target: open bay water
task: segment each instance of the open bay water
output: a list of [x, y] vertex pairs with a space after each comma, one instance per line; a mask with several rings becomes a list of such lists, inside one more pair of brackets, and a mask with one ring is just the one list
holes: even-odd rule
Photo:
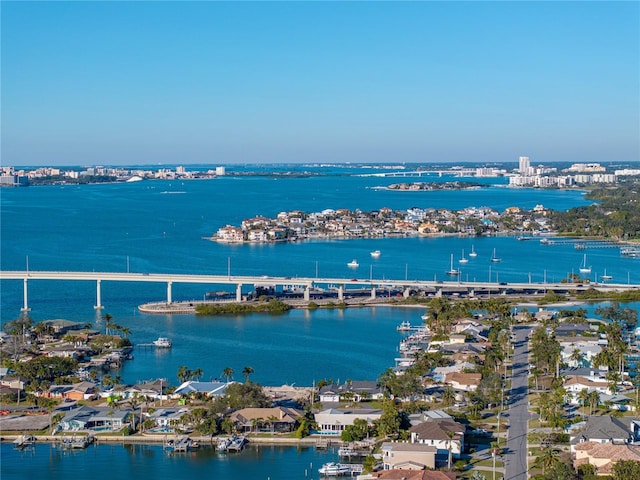
[[[211, 180], [177, 181], [146, 181], [134, 183], [73, 186], [47, 186], [0, 190], [0, 265], [2, 270], [25, 270], [44, 270], [144, 272], [287, 276], [324, 277], [445, 280], [452, 253], [456, 260], [473, 249], [479, 254], [462, 267], [462, 279], [504, 281], [556, 281], [578, 271], [584, 252], [567, 245], [543, 246], [538, 240], [518, 241], [513, 237], [469, 238], [448, 237], [310, 241], [285, 244], [226, 245], [204, 240], [221, 227], [257, 215], [272, 217], [281, 211], [349, 208], [367, 211], [381, 208], [406, 209], [411, 207], [460, 209], [470, 206], [488, 206], [502, 211], [511, 205], [529, 209], [538, 204], [558, 210], [591, 203], [579, 191], [508, 189], [498, 179], [487, 179], [490, 188], [460, 191], [402, 192], [375, 188], [398, 182], [457, 180], [453, 177], [412, 179], [328, 175], [305, 177], [221, 177]], [[255, 369], [252, 379], [266, 385], [309, 385], [325, 377], [340, 380], [376, 379], [394, 361], [401, 336], [395, 329], [404, 320], [418, 326], [423, 309], [382, 307], [308, 311], [296, 310], [277, 316], [257, 314], [244, 316], [200, 317], [192, 315], [144, 315], [137, 312], [138, 304], [166, 299], [166, 284], [102, 282], [103, 311], [94, 311], [96, 283], [31, 281], [29, 287], [30, 316], [36, 321], [59, 318], [92, 323], [95, 328], [104, 329], [103, 314], [110, 313], [116, 323], [130, 328], [133, 343], [146, 343], [162, 335], [172, 339], [174, 347], [167, 351], [135, 348], [135, 358], [115, 373], [128, 383], [163, 377], [176, 386], [178, 366], [204, 370], [203, 379], [219, 378], [223, 368], [232, 367], [238, 380], [245, 365]], [[2, 444], [2, 478], [45, 478], [50, 467], [59, 479], [65, 471], [78, 471], [88, 461], [97, 480], [111, 478], [115, 468], [128, 477], [150, 471], [157, 478], [176, 478], [215, 472], [215, 478], [303, 478], [308, 464], [314, 463], [314, 479], [321, 462], [335, 460], [335, 455], [319, 453], [312, 449], [276, 448], [225, 459], [199, 452], [194, 456], [166, 458], [158, 447], [99, 446], [73, 455], [63, 455], [48, 446], [37, 445], [34, 458], [16, 452]], [[621, 257], [617, 248], [587, 249], [592, 279], [606, 271], [616, 283], [640, 283], [640, 260]], [[0, 282], [0, 317], [3, 324], [18, 317], [22, 303], [22, 281]], [[223, 287], [173, 284], [173, 300], [202, 299], [206, 292]], [[489, 260], [494, 248], [503, 261], [494, 265]], [[361, 265], [356, 271], [346, 266], [354, 257]], [[380, 259], [372, 259], [369, 252], [380, 249]], [[24, 468], [40, 472], [29, 476]]]

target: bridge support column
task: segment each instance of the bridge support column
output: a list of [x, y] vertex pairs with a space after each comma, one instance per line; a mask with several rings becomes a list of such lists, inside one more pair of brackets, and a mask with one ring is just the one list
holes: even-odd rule
[[373, 285], [371, 288], [371, 299], [375, 299], [376, 297], [376, 289]]
[[104, 308], [101, 303], [101, 281], [99, 278], [96, 282], [96, 304], [93, 309], [100, 310]]
[[405, 298], [409, 298], [410, 296], [410, 292], [411, 292], [410, 288], [405, 288], [403, 293], [403, 297]]
[[236, 300], [237, 302], [241, 302], [242, 300], [242, 284], [237, 284], [236, 289]]
[[304, 300], [308, 302], [310, 299], [310, 286], [306, 286], [304, 292]]
[[23, 307], [21, 308], [21, 312], [27, 312], [31, 310], [28, 306], [28, 279], [24, 277], [23, 290]]
[[340, 285], [338, 288], [338, 300], [342, 301], [344, 298], [344, 286]]
[[171, 304], [172, 302], [172, 283], [173, 282], [169, 281], [167, 283], [167, 304]]

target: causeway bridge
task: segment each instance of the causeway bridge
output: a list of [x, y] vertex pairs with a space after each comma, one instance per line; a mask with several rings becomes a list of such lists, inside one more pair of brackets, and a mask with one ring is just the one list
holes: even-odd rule
[[534, 294], [552, 290], [559, 293], [576, 293], [593, 288], [602, 291], [620, 291], [640, 288], [639, 284], [602, 283], [580, 284], [556, 282], [547, 282], [539, 283], [475, 282], [464, 281], [455, 277], [448, 281], [375, 279], [325, 278], [296, 277], [215, 275], [159, 273], [90, 272], [74, 271], [0, 271], [0, 281], [19, 280], [23, 281], [23, 312], [29, 311], [28, 300], [28, 282], [43, 280], [64, 281], [88, 281], [96, 283], [96, 298], [95, 309], [102, 309], [101, 286], [102, 282], [149, 282], [166, 284], [166, 304], [173, 304], [172, 285], [183, 283], [210, 285], [235, 285], [235, 300], [239, 302], [243, 300], [242, 289], [244, 285], [279, 287], [283, 289], [295, 288], [300, 291], [304, 300], [309, 301], [315, 293], [329, 290], [341, 300], [357, 291], [360, 295], [364, 292], [372, 298], [382, 292], [393, 292], [406, 298], [416, 292], [427, 292], [435, 296], [450, 295], [466, 295], [471, 297], [486, 294]]

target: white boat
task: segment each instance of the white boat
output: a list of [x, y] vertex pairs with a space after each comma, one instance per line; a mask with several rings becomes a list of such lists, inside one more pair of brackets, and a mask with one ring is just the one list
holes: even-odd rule
[[611, 275], [607, 275], [606, 271], [606, 267], [604, 270], [604, 274], [601, 277], [602, 280], [611, 280], [613, 277]]
[[453, 254], [451, 254], [451, 262], [450, 269], [445, 273], [448, 275], [452, 276], [456, 276], [460, 274], [460, 270], [454, 268], [453, 265]]
[[397, 331], [410, 331], [411, 329], [411, 325], [409, 321], [404, 321], [397, 327]]
[[217, 442], [216, 449], [217, 451], [221, 452], [225, 452], [232, 441], [228, 438], [224, 437], [220, 437]]
[[172, 346], [172, 341], [165, 337], [159, 337], [158, 339], [152, 342], [154, 346], [161, 348], [171, 348]]
[[329, 462], [322, 465], [322, 466], [318, 471], [321, 475], [328, 476], [347, 476], [352, 474], [357, 471], [356, 464], [342, 464], [333, 462]]
[[359, 264], [356, 259], [353, 259], [352, 261], [347, 264], [347, 266], [351, 268], [355, 268], [359, 267]]
[[428, 313], [423, 313], [425, 314], [421, 315], [421, 319], [426, 321], [426, 319], [427, 321], [429, 317]]
[[491, 260], [491, 262], [498, 263], [496, 262], [501, 262], [501, 260], [500, 258], [496, 256], [496, 250], [494, 247], [493, 252], [493, 254]]
[[381, 254], [380, 250], [376, 250], [371, 252], [370, 253], [371, 257], [375, 258], [379, 258]]
[[591, 273], [591, 266], [587, 266], [586, 261], [586, 254], [584, 254], [583, 259], [583, 261], [579, 269], [580, 272], [583, 273]]
[[476, 257], [477, 255], [477, 254], [474, 249], [474, 247], [472, 244], [472, 248], [470, 254], [469, 252], [469, 257]]
[[459, 263], [464, 264], [468, 263], [469, 260], [464, 256], [464, 248], [462, 251], [462, 256], [460, 260], [459, 259]]

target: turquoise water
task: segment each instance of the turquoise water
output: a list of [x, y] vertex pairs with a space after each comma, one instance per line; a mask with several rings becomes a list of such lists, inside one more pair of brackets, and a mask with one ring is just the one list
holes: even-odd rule
[[157, 480], [170, 480], [192, 478], [282, 480], [319, 479], [318, 469], [323, 463], [337, 460], [336, 451], [318, 451], [311, 447], [292, 447], [250, 446], [239, 454], [218, 455], [212, 448], [203, 447], [197, 451], [170, 455], [161, 446], [141, 445], [106, 445], [92, 446], [80, 451], [67, 451], [48, 444], [37, 444], [34, 449], [16, 450], [9, 444], [1, 444], [0, 448], [2, 463], [0, 472], [3, 479], [29, 479], [56, 480], [76, 477], [80, 474], [95, 479], [114, 479], [147, 478]]
[[[30, 270], [126, 271], [141, 272], [226, 274], [229, 264], [233, 275], [316, 276], [326, 276], [399, 279], [444, 279], [450, 256], [474, 249], [479, 254], [461, 269], [464, 280], [525, 281], [559, 280], [579, 268], [583, 253], [570, 246], [545, 246], [536, 241], [520, 242], [513, 238], [423, 238], [301, 242], [293, 244], [228, 246], [204, 240], [220, 227], [259, 214], [274, 217], [279, 211], [347, 208], [360, 209], [427, 207], [455, 209], [474, 206], [531, 208], [537, 204], [559, 209], [588, 204], [579, 191], [511, 190], [497, 184], [477, 191], [395, 192], [372, 188], [407, 180], [343, 175], [304, 178], [232, 177], [186, 182], [148, 181], [131, 184], [33, 187], [1, 190], [0, 263], [2, 270], [24, 270], [28, 259]], [[102, 302], [106, 310], [95, 313], [95, 282], [29, 282], [29, 312], [36, 321], [59, 318], [92, 323], [96, 328], [105, 328], [99, 315], [109, 312], [117, 324], [130, 327], [133, 343], [146, 343], [162, 335], [174, 340], [171, 351], [135, 349], [135, 358], [115, 373], [128, 383], [164, 376], [174, 386], [178, 367], [201, 368], [206, 379], [219, 377], [224, 367], [234, 368], [237, 379], [245, 366], [254, 367], [253, 379], [267, 385], [309, 385], [325, 377], [340, 380], [374, 379], [393, 363], [401, 335], [394, 328], [404, 320], [419, 325], [422, 309], [376, 307], [369, 309], [294, 311], [279, 316], [253, 315], [238, 317], [201, 318], [191, 315], [140, 315], [135, 308], [141, 303], [165, 299], [167, 285], [102, 282]], [[55, 478], [86, 469], [96, 472], [96, 480], [149, 472], [155, 478], [180, 478], [214, 472], [214, 478], [303, 478], [306, 466], [336, 459], [309, 449], [262, 449], [223, 459], [199, 451], [194, 457], [168, 458], [156, 447], [99, 446], [76, 454], [64, 454], [47, 446], [38, 446], [32, 459], [2, 445], [2, 478]], [[620, 257], [617, 249], [588, 249], [593, 279], [605, 269], [618, 282], [640, 283], [640, 260]], [[18, 317], [22, 303], [22, 281], [1, 281], [0, 316], [2, 323]], [[173, 299], [201, 299], [213, 286], [173, 284]], [[496, 265], [488, 261], [494, 248], [503, 261]], [[355, 272], [345, 265], [355, 257], [362, 265]], [[373, 261], [368, 252], [381, 249], [381, 257]]]

